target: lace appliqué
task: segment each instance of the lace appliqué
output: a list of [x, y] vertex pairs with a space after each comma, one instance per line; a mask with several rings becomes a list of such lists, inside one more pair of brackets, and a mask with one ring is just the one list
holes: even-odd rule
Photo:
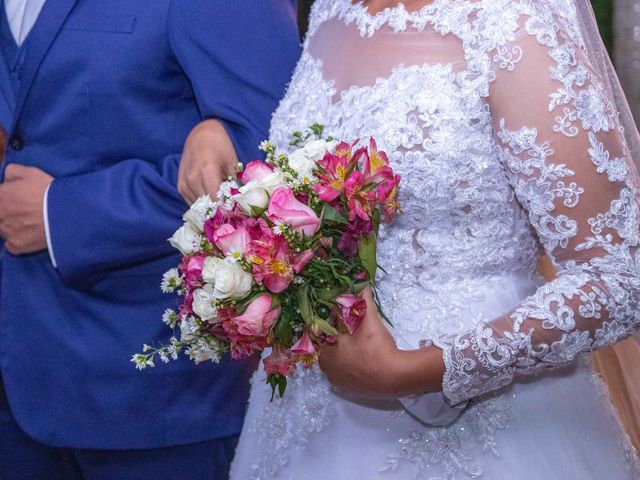
[[[293, 450], [305, 449], [310, 437], [314, 434], [321, 431], [330, 424], [333, 413], [330, 397], [330, 387], [317, 365], [309, 369], [299, 366], [294, 377], [289, 382], [285, 396], [274, 398], [273, 402], [266, 405], [248, 432], [259, 437], [258, 444], [262, 446], [260, 453], [251, 467], [251, 480], [265, 480], [274, 478], [289, 461], [289, 456]], [[252, 388], [266, 388], [258, 377], [262, 374], [258, 371], [252, 379]]]
[[398, 452], [387, 457], [387, 461], [380, 471], [392, 473], [397, 471], [400, 465], [407, 462], [413, 465], [413, 479], [418, 480], [453, 480], [462, 474], [469, 478], [480, 478], [484, 473], [482, 457], [483, 452], [491, 452], [496, 458], [500, 456], [497, 446], [496, 436], [498, 432], [507, 428], [511, 420], [511, 408], [506, 399], [499, 397], [480, 402], [470, 407], [460, 419], [450, 426], [424, 429], [415, 431], [399, 440]]

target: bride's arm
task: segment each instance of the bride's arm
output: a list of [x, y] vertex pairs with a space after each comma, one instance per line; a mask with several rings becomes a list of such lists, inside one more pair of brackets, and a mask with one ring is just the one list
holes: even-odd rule
[[[443, 392], [452, 403], [460, 402], [511, 383], [515, 377], [570, 363], [580, 355], [609, 345], [633, 333], [640, 325], [640, 269], [638, 251], [639, 229], [638, 200], [629, 156], [615, 111], [608, 105], [601, 72], [595, 71], [553, 12], [540, 10], [521, 17], [512, 41], [491, 52], [492, 59], [501, 65], [495, 67], [496, 78], [490, 88], [489, 103], [505, 171], [543, 246], [556, 265], [558, 278], [543, 285], [511, 312], [443, 344], [446, 369], [443, 382]], [[512, 52], [514, 63], [500, 61], [500, 52]]]

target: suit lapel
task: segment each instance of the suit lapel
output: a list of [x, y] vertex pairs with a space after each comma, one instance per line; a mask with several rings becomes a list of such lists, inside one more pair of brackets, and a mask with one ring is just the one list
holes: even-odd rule
[[29, 35], [26, 56], [23, 68], [22, 77], [18, 91], [14, 116], [13, 129], [15, 127], [36, 74], [41, 64], [51, 45], [67, 17], [78, 0], [48, 0], [45, 4], [38, 18]]

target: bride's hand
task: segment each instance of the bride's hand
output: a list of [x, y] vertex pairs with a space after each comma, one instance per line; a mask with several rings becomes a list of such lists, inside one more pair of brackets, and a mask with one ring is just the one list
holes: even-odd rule
[[198, 198], [208, 193], [214, 199], [221, 183], [230, 176], [235, 176], [238, 159], [232, 141], [219, 121], [211, 119], [200, 123], [191, 131], [185, 143], [180, 162], [177, 188], [180, 194], [188, 204], [192, 204]]
[[430, 347], [414, 350], [399, 350], [377, 311], [370, 288], [362, 292], [367, 303], [367, 313], [360, 327], [352, 336], [347, 333], [340, 334], [335, 344], [322, 347], [319, 354], [320, 367], [331, 382], [340, 389], [349, 393], [370, 397], [385, 398], [397, 398], [411, 394], [440, 390], [444, 368], [441, 350], [436, 347]]

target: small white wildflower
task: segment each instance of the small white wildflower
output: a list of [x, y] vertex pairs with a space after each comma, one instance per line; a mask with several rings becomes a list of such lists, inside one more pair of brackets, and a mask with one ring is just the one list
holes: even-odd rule
[[177, 314], [174, 310], [170, 309], [166, 309], [162, 317], [162, 321], [171, 328], [175, 328], [177, 324], [178, 319], [178, 315]]
[[231, 249], [229, 253], [224, 259], [230, 262], [235, 263], [239, 261], [243, 258], [244, 253], [242, 250], [232, 249]]
[[231, 180], [229, 181], [222, 182], [217, 193], [217, 197], [220, 202], [224, 203], [225, 206], [229, 207], [231, 202], [232, 194], [231, 189], [238, 189], [238, 184], [236, 180]]
[[297, 276], [293, 278], [293, 283], [299, 285], [304, 283], [305, 281], [303, 277]]
[[280, 220], [276, 220], [274, 221], [274, 225], [272, 228], [273, 232], [277, 235], [282, 235], [285, 233], [286, 227], [284, 223]]
[[196, 337], [198, 330], [197, 324], [193, 315], [183, 319], [180, 323], [180, 331], [181, 335], [180, 338], [182, 342], [189, 342], [193, 341]]
[[169, 363], [170, 360], [168, 355], [166, 351], [160, 351], [159, 353], [159, 357], [163, 363]]
[[261, 151], [265, 151], [265, 152], [270, 148], [271, 144], [266, 140], [265, 140], [260, 143], [259, 148]]
[[146, 356], [141, 354], [136, 354], [132, 356], [131, 360], [135, 365], [136, 369], [141, 370], [145, 369], [147, 367], [146, 360]]
[[180, 276], [179, 272], [177, 268], [173, 268], [163, 274], [163, 277], [161, 285], [162, 292], [167, 293], [171, 293], [176, 291], [182, 287], [182, 280]]

